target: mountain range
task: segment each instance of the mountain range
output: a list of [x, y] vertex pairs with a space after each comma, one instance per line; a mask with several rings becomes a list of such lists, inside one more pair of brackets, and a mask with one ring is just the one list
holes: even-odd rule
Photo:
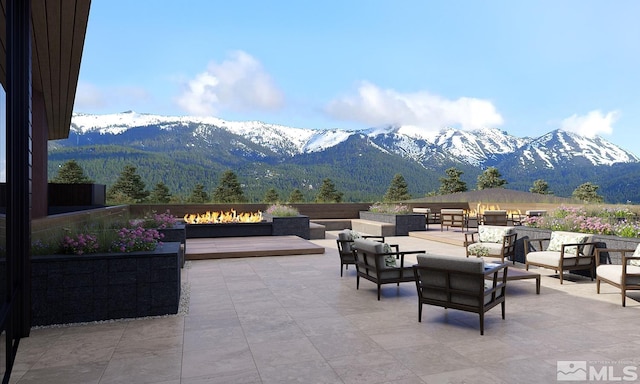
[[208, 188], [216, 187], [219, 174], [228, 168], [237, 173], [249, 198], [258, 201], [267, 189], [273, 187], [285, 198], [293, 188], [300, 188], [311, 200], [322, 179], [327, 177], [332, 179], [348, 201], [375, 201], [382, 197], [395, 173], [402, 173], [414, 198], [437, 190], [446, 168], [455, 167], [463, 171], [462, 178], [470, 189], [474, 189], [479, 174], [488, 167], [497, 167], [510, 189], [528, 191], [535, 179], [544, 179], [557, 196], [569, 196], [578, 185], [588, 181], [598, 185], [598, 193], [611, 203], [640, 202], [640, 158], [599, 137], [589, 138], [561, 130], [555, 130], [539, 137], [516, 137], [496, 128], [465, 131], [449, 128], [427, 134], [413, 126], [383, 126], [359, 130], [295, 128], [255, 121], [238, 122], [209, 117], [163, 116], [128, 112], [105, 115], [74, 114], [69, 138], [49, 143], [50, 178], [54, 174], [58, 165], [69, 159], [76, 159], [94, 181], [110, 185], [126, 162], [135, 165], [146, 183], [151, 186], [160, 181], [168, 185], [172, 193], [187, 195], [198, 182]]

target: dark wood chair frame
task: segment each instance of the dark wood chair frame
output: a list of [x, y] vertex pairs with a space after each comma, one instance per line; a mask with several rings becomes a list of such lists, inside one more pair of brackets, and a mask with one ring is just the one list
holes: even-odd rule
[[[345, 240], [337, 239], [337, 246], [339, 254], [340, 260], [340, 276], [343, 277], [343, 270], [348, 270], [348, 265], [355, 265], [355, 255], [353, 250], [345, 250], [345, 245], [348, 244], [353, 245], [353, 240]], [[361, 238], [369, 239], [380, 242], [385, 243], [385, 236], [380, 236], [366, 235]], [[394, 248], [398, 249], [398, 245], [390, 245]]]
[[[484, 336], [484, 321], [485, 313], [492, 308], [500, 304], [502, 319], [505, 320], [505, 300], [508, 269], [508, 263], [501, 263], [489, 268], [485, 269], [484, 273], [476, 273], [445, 269], [434, 268], [420, 265], [413, 265], [414, 274], [414, 278], [418, 295], [418, 321], [421, 322], [422, 318], [422, 310], [423, 304], [425, 304], [460, 310], [479, 314], [480, 326], [480, 333]], [[451, 287], [451, 282], [454, 275], [456, 279], [463, 278], [471, 280], [478, 280], [479, 291], [474, 292], [455, 289]], [[432, 285], [420, 278], [424, 272], [439, 272], [445, 275], [445, 282], [444, 286]], [[477, 299], [478, 305], [469, 305], [452, 302], [451, 298], [453, 294], [466, 296]], [[446, 294], [447, 300], [439, 300], [426, 297], [422, 294], [426, 290], [439, 291]], [[489, 288], [484, 288], [485, 279], [491, 282]], [[485, 299], [488, 295], [491, 299], [485, 304]]]
[[[515, 249], [517, 238], [517, 233], [515, 232], [509, 235], [505, 235], [503, 238], [501, 254], [499, 256], [495, 255], [490, 255], [486, 257], [500, 257], [502, 263], [503, 262], [510, 257], [515, 265]], [[466, 255], [468, 258], [470, 255], [468, 251], [468, 245], [479, 242], [478, 241], [479, 232], [475, 231], [470, 233], [465, 233], [465, 241], [464, 243]]]
[[468, 212], [464, 211], [463, 213], [449, 213], [440, 211], [440, 219], [441, 231], [443, 231], [446, 226], [448, 231], [449, 227], [456, 228], [461, 228], [462, 231], [464, 228], [469, 229], [469, 217]]
[[[595, 252], [598, 242], [572, 243], [562, 244], [560, 254], [560, 260], [557, 266], [532, 262], [527, 259], [527, 255], [531, 252], [532, 247], [531, 244], [534, 243], [533, 249], [542, 251], [547, 249], [543, 247], [546, 241], [547, 246], [551, 238], [540, 238], [538, 239], [524, 239], [525, 265], [526, 270], [529, 270], [529, 266], [531, 265], [554, 270], [559, 276], [560, 283], [563, 284], [563, 272], [575, 270], [589, 270], [592, 282], [595, 277], [595, 270], [596, 266], [595, 259]], [[566, 247], [570, 247], [575, 245], [576, 249], [575, 254], [571, 254], [565, 251]], [[585, 246], [592, 246], [592, 251], [588, 256], [583, 253]], [[579, 264], [579, 261], [586, 258], [591, 259], [589, 264]], [[572, 261], [574, 262], [565, 266], [565, 261]]]
[[599, 266], [603, 257], [610, 260], [610, 256], [609, 253], [620, 253], [622, 258], [621, 263], [622, 271], [621, 282], [619, 285], [618, 283], [602, 277], [596, 274], [596, 282], [597, 294], [600, 294], [600, 283], [602, 281], [620, 289], [622, 298], [622, 306], [626, 307], [626, 290], [640, 290], [640, 284], [626, 284], [626, 278], [630, 277], [640, 278], [640, 274], [627, 273], [628, 260], [640, 260], [640, 257], [628, 256], [626, 254], [633, 254], [636, 249], [625, 249], [601, 248], [596, 250], [596, 254], [595, 258], [596, 264], [596, 268]]
[[[368, 252], [361, 250], [354, 250], [355, 264], [357, 272], [356, 289], [359, 289], [359, 285], [361, 277], [374, 283], [377, 285], [377, 299], [380, 300], [381, 292], [381, 285], [385, 284], [396, 283], [398, 287], [401, 282], [410, 282], [414, 281], [414, 276], [412, 267], [404, 267], [404, 257], [408, 254], [417, 254], [424, 253], [424, 250], [416, 251], [400, 251], [385, 253], [377, 253], [373, 255], [374, 264], [369, 264], [367, 257]], [[384, 267], [384, 262], [383, 257], [391, 254], [400, 260], [399, 267]], [[383, 275], [386, 271], [395, 271], [399, 272], [399, 276], [390, 278]]]

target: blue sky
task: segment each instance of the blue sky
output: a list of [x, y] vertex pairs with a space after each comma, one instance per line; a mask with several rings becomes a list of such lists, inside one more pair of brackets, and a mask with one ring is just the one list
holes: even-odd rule
[[640, 33], [640, 2], [632, 0], [492, 1], [325, 0], [321, 1], [224, 1], [96, 0], [92, 2], [74, 111], [85, 113], [110, 113], [128, 110], [165, 115], [207, 115], [229, 120], [253, 120], [304, 128], [341, 128], [352, 129], [391, 124], [413, 125], [428, 132], [451, 126], [466, 129], [497, 127], [519, 137], [538, 136], [561, 127], [587, 136], [598, 135], [640, 156], [640, 143], [635, 132], [640, 126]]

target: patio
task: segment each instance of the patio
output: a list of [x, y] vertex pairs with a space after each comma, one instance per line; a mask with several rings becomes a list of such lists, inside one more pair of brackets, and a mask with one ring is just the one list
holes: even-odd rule
[[[154, 383], [158, 384], [233, 383], [392, 383], [400, 384], [456, 382], [491, 383], [547, 383], [556, 381], [556, 361], [583, 361], [613, 365], [616, 375], [621, 376], [624, 365], [638, 366], [640, 362], [639, 294], [632, 292], [625, 308], [621, 307], [619, 291], [605, 284], [600, 295], [596, 295], [595, 282], [578, 276], [567, 280], [562, 287], [550, 271], [542, 270], [542, 292], [536, 296], [534, 280], [508, 282], [506, 321], [495, 308], [486, 314], [485, 336], [480, 336], [477, 314], [425, 306], [422, 323], [418, 323], [415, 285], [411, 283], [383, 286], [381, 302], [376, 300], [375, 285], [364, 280], [356, 291], [353, 265], [341, 279], [334, 232], [327, 232], [327, 239], [311, 241], [327, 248], [324, 254], [260, 257], [191, 261], [183, 271], [183, 280], [190, 285], [188, 313], [183, 315], [62, 327], [33, 329], [29, 338], [22, 339], [12, 376], [12, 383]], [[425, 249], [429, 252], [465, 256], [464, 247], [412, 237], [393, 237], [387, 242], [400, 244], [401, 250]]]

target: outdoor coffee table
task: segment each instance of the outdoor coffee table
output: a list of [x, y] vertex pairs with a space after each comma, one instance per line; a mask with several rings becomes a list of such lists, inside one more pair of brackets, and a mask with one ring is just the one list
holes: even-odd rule
[[[507, 273], [507, 281], [519, 280], [532, 279], [536, 279], [536, 294], [540, 294], [541, 277], [539, 273], [517, 268], [508, 268]], [[499, 274], [499, 278], [503, 277], [502, 276], [502, 270]]]

